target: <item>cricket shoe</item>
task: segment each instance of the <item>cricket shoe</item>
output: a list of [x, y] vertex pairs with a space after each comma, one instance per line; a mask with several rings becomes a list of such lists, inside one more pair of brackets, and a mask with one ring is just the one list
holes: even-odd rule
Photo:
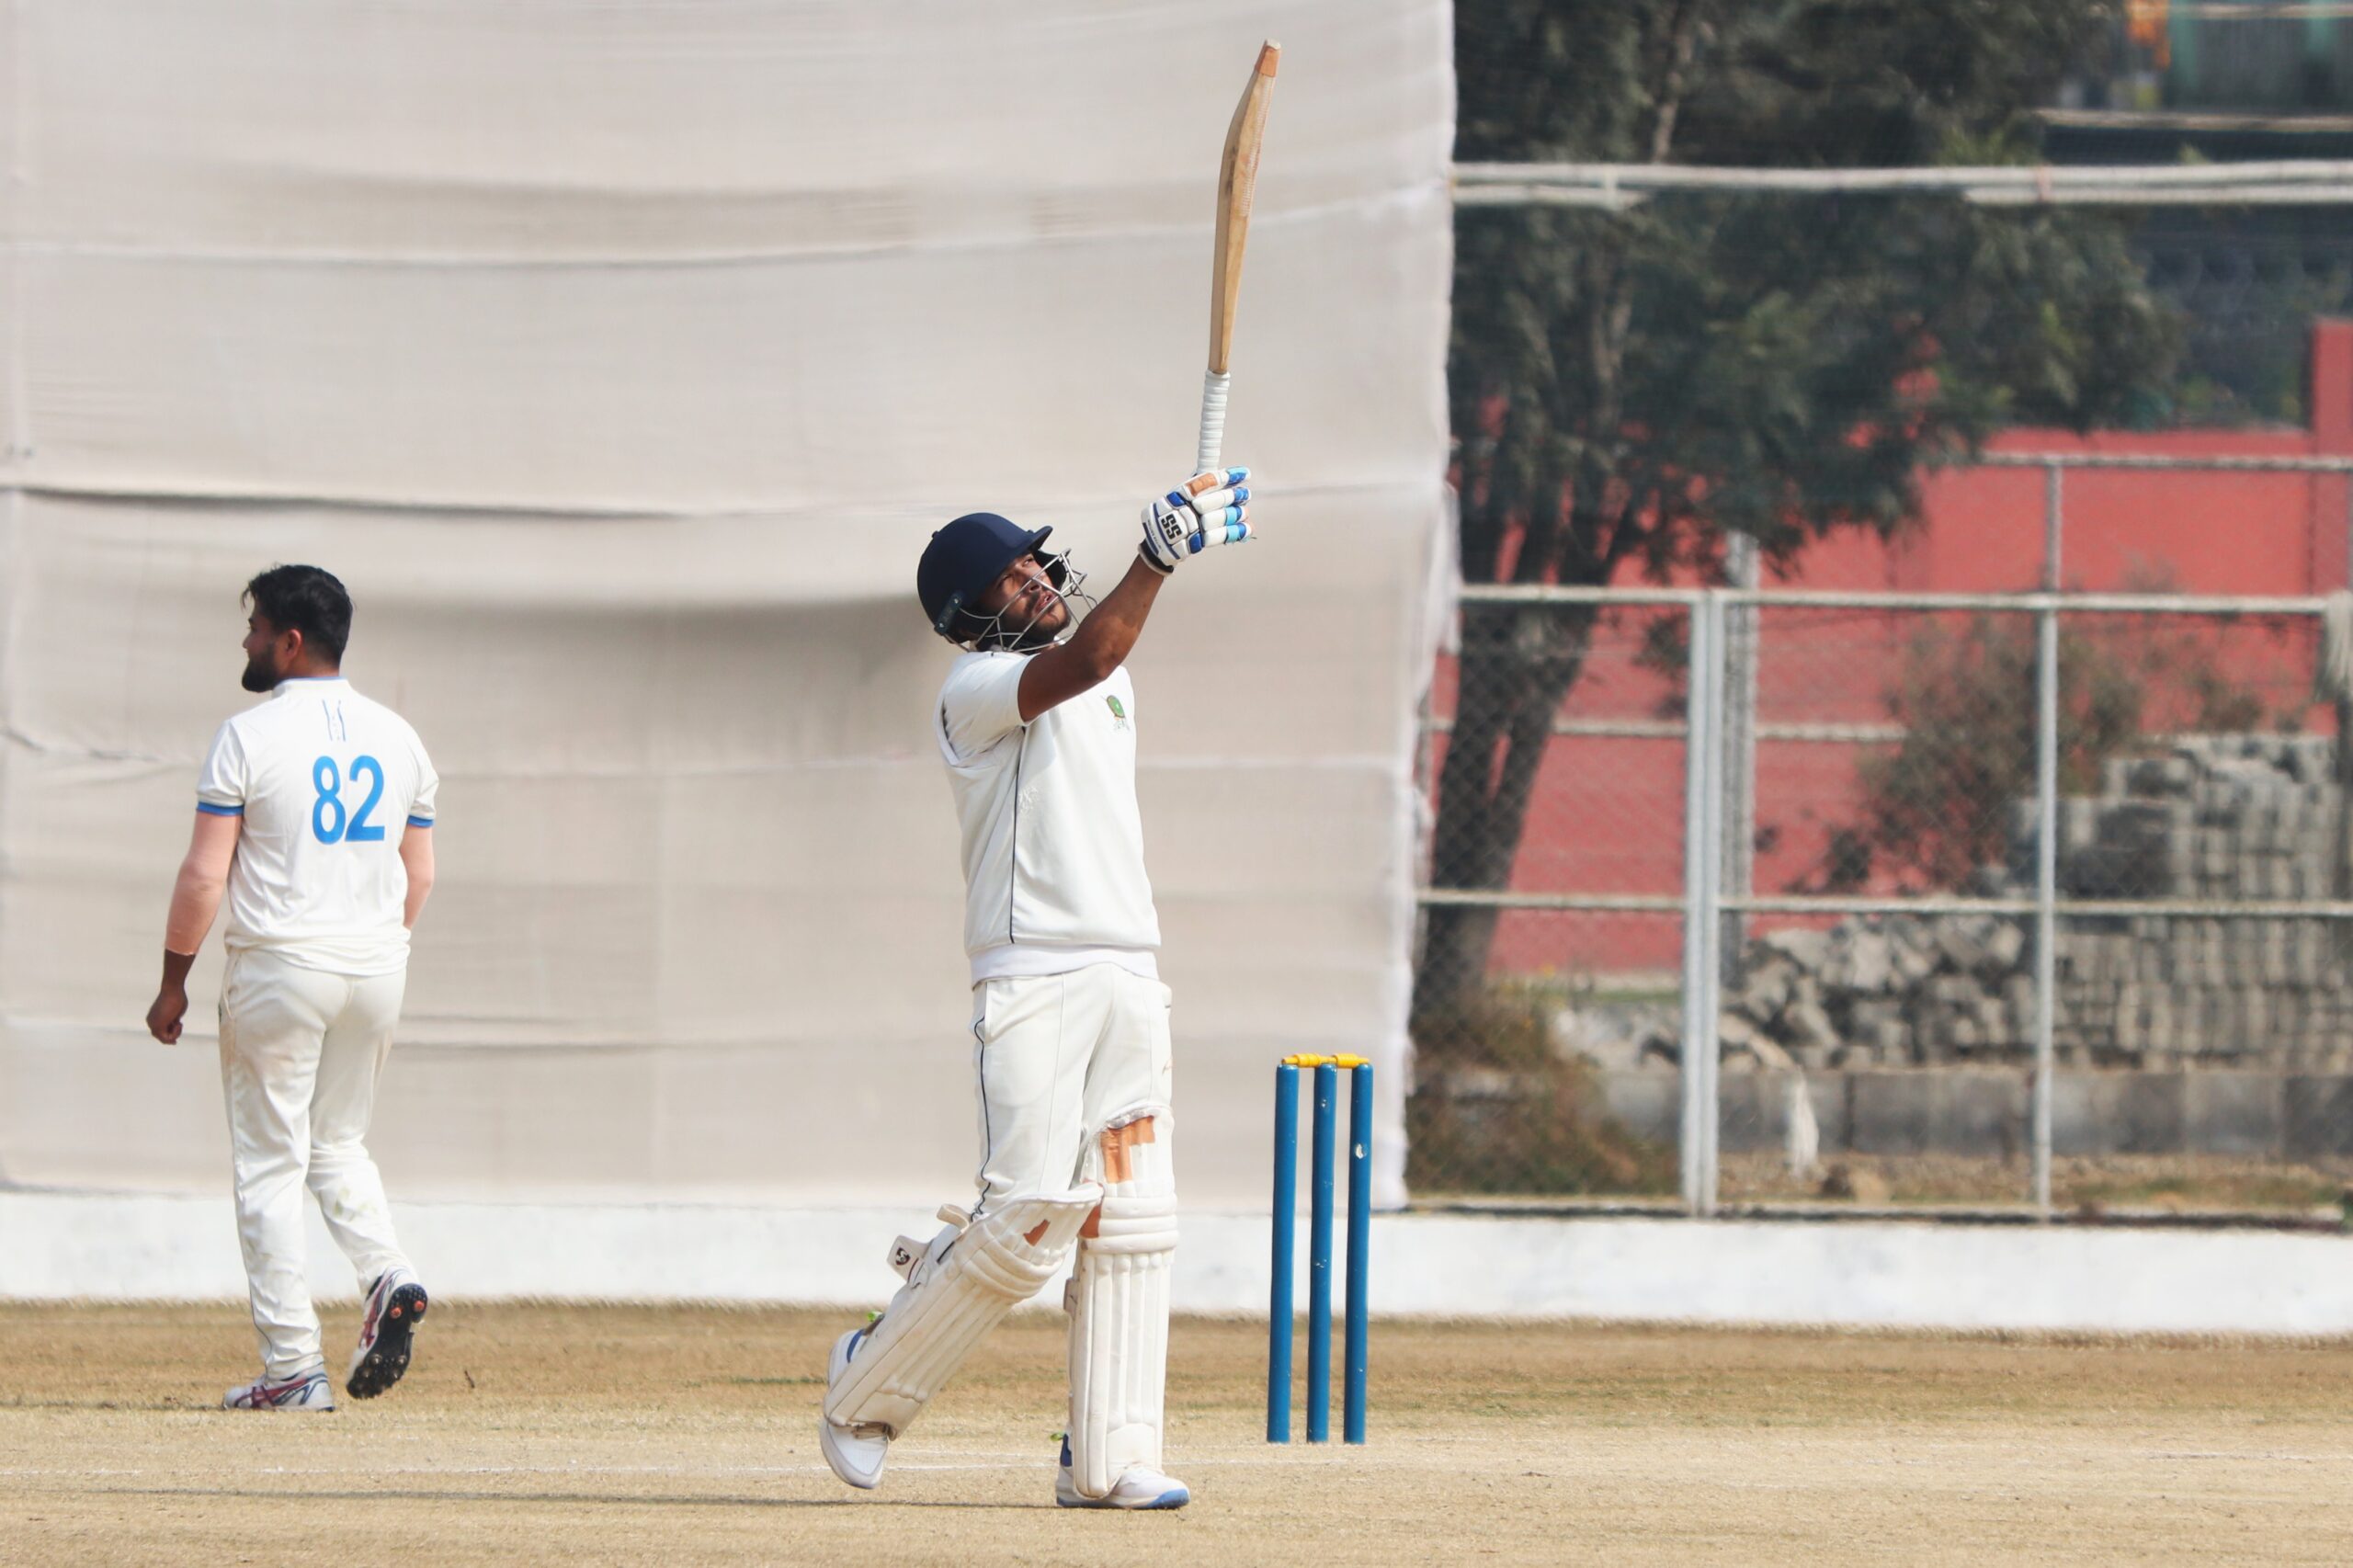
[[[886, 1460], [890, 1437], [881, 1426], [850, 1427], [838, 1425], [821, 1414], [819, 1429], [821, 1451], [835, 1474], [846, 1483], [864, 1491], [878, 1486]], [[860, 1341], [871, 1331], [871, 1324], [845, 1333], [832, 1349], [827, 1372], [828, 1395], [844, 1376]]]
[[280, 1380], [263, 1378], [227, 1391], [222, 1401], [223, 1408], [233, 1410], [331, 1412], [335, 1408], [332, 1388], [324, 1370], [316, 1370]]
[[369, 1290], [365, 1303], [359, 1338], [347, 1379], [346, 1390], [353, 1398], [365, 1399], [381, 1395], [402, 1379], [411, 1360], [414, 1332], [428, 1307], [427, 1292], [411, 1270], [397, 1266], [380, 1275]]
[[1184, 1507], [1190, 1502], [1189, 1491], [1182, 1482], [1149, 1468], [1136, 1465], [1124, 1471], [1104, 1497], [1086, 1497], [1079, 1492], [1074, 1480], [1071, 1449], [1066, 1437], [1062, 1447], [1055, 1492], [1056, 1504], [1061, 1507], [1135, 1510], [1165, 1510]]

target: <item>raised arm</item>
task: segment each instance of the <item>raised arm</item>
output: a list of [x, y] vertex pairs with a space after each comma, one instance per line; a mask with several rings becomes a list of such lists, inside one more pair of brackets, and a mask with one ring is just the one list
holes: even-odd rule
[[1125, 661], [1133, 647], [1167, 574], [1138, 556], [1120, 581], [1086, 619], [1068, 641], [1030, 657], [1022, 672], [1018, 690], [1020, 718], [1025, 722], [1101, 683]]
[[242, 828], [241, 815], [197, 812], [190, 845], [179, 869], [167, 915], [161, 985], [145, 1020], [152, 1035], [165, 1044], [176, 1043], [180, 1037], [187, 1006], [186, 980], [196, 955], [217, 914]]
[[1137, 641], [1161, 586], [1180, 563], [1206, 549], [1248, 539], [1246, 468], [1204, 471], [1143, 509], [1143, 540], [1126, 574], [1067, 641], [1029, 658], [1017, 688], [1021, 722], [1025, 722], [1099, 684], [1124, 663]]

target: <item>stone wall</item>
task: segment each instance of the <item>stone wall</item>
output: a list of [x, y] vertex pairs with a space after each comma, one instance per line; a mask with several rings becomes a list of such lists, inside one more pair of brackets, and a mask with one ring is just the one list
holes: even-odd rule
[[[2248, 1159], [2324, 1163], [2353, 1159], [2353, 1075], [2249, 1069], [2122, 1072], [2062, 1069], [2054, 1077], [2053, 1152], [2062, 1157], [2197, 1153]], [[2031, 1078], [2023, 1070], [1955, 1068], [1931, 1072], [1865, 1069], [1808, 1073], [1802, 1082], [1822, 1153], [2026, 1158]], [[1728, 1073], [1720, 1082], [1720, 1148], [1727, 1153], [1783, 1153], [1789, 1147], [1790, 1085], [1799, 1082], [1783, 1074]], [[1679, 1139], [1682, 1085], [1677, 1072], [1619, 1068], [1597, 1071], [1600, 1106], [1627, 1131], [1668, 1144]]]
[[[2092, 1066], [2353, 1067], [2353, 925], [2313, 919], [2062, 917], [2058, 940], [2056, 1044], [2063, 1064]], [[1722, 1046], [1732, 1064], [1847, 1068], [2006, 1063], [2030, 1055], [2035, 1020], [2031, 920], [1992, 915], [1850, 917], [1827, 929], [1783, 928], [1753, 940], [1721, 1020]], [[2111, 761], [2098, 796], [2062, 801], [2058, 871], [2063, 898], [2200, 898], [2218, 903], [2329, 898], [2336, 884], [2342, 796], [2331, 778], [2332, 742], [2325, 737], [2188, 737], [2163, 757]], [[2034, 811], [2029, 801], [2013, 810], [2009, 863], [1982, 872], [1972, 894], [2030, 899], [2034, 890]]]

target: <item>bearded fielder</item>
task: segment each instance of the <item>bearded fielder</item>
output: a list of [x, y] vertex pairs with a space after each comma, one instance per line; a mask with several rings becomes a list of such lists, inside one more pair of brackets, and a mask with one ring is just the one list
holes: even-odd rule
[[888, 1450], [984, 1335], [1077, 1255], [1068, 1287], [1070, 1409], [1055, 1499], [1067, 1507], [1180, 1508], [1188, 1490], [1163, 1471], [1162, 1435], [1170, 1270], [1176, 1241], [1168, 990], [1157, 978], [1158, 924], [1143, 864], [1134, 777], [1137, 707], [1125, 664], [1165, 581], [1192, 554], [1249, 537], [1245, 469], [1208, 470], [1145, 508], [1139, 555], [1118, 585], [1080, 619], [1082, 574], [1043, 546], [1048, 535], [986, 512], [960, 517], [934, 534], [917, 567], [918, 597], [934, 630], [960, 648], [932, 717], [961, 824], [981, 1161], [972, 1209], [943, 1208], [944, 1228], [927, 1243], [900, 1237], [891, 1259], [906, 1282], [876, 1321], [840, 1337], [829, 1364], [820, 1445], [835, 1474], [857, 1488], [879, 1484]]
[[188, 972], [226, 893], [228, 957], [220, 1002], [220, 1056], [231, 1134], [236, 1213], [264, 1371], [223, 1398], [229, 1409], [323, 1411], [335, 1407], [306, 1278], [301, 1210], [306, 1186], [368, 1294], [345, 1391], [360, 1399], [385, 1392], [404, 1372], [427, 1296], [394, 1236], [381, 1177], [363, 1142], [403, 998], [410, 933], [431, 885], [437, 776], [415, 733], [398, 714], [358, 693], [338, 670], [351, 622], [351, 600], [337, 579], [314, 566], [280, 565], [250, 582], [244, 689], [267, 697], [221, 726], [198, 781], [194, 834], [169, 905], [161, 985], [145, 1021], [156, 1040], [176, 1044], [182, 1032]]

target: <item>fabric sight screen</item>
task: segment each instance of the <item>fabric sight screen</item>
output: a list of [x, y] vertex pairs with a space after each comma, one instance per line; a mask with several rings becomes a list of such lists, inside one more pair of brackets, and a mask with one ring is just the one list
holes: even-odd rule
[[196, 973], [188, 1038], [166, 1050], [141, 1028], [202, 749], [240, 693], [241, 584], [273, 562], [311, 561], [341, 574], [358, 602], [347, 674], [416, 723], [442, 772], [438, 883], [414, 949], [404, 1024], [372, 1138], [395, 1197], [935, 1202], [969, 1192], [976, 1140], [955, 822], [926, 713], [949, 656], [914, 605], [913, 563], [931, 528], [977, 506], [1053, 528], [1105, 587], [1125, 568], [1141, 501], [1189, 469], [1202, 364], [1217, 152], [1261, 37], [1284, 42], [1242, 294], [1227, 456], [1254, 465], [1262, 541], [1186, 567], [1132, 658], [1148, 844], [1176, 1001], [1180, 1171], [1188, 1203], [1264, 1206], [1273, 1062], [1285, 1051], [1363, 1051], [1382, 1067], [1381, 1195], [1397, 1199], [1415, 839], [1414, 718], [1444, 598], [1450, 14], [1434, 0], [1187, 4], [535, 0], [18, 0], [1, 10], [0, 217], [5, 633], [0, 658], [0, 1184], [220, 1191], [228, 1169], [212, 1021], [222, 957], [216, 932]]

